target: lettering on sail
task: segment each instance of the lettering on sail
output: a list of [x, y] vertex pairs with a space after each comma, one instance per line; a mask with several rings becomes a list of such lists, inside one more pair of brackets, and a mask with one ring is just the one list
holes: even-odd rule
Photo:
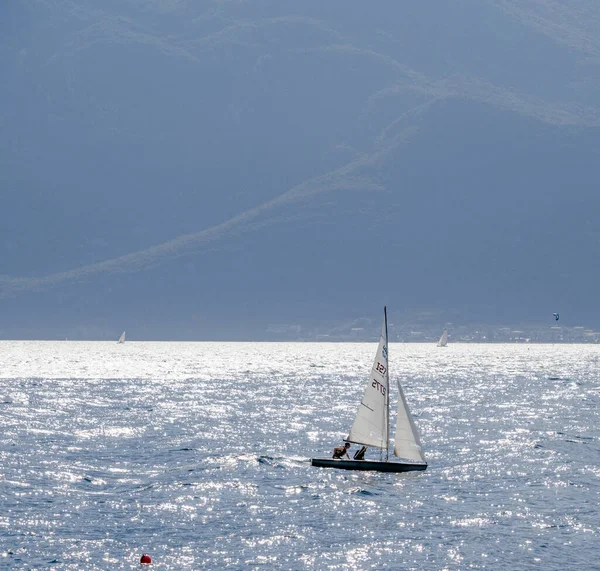
[[385, 396], [386, 392], [386, 390], [385, 386], [375, 379], [373, 379], [372, 383], [372, 387], [374, 388], [383, 395]]
[[387, 369], [384, 365], [379, 362], [378, 361], [376, 368], [376, 369], [380, 374], [385, 375]]

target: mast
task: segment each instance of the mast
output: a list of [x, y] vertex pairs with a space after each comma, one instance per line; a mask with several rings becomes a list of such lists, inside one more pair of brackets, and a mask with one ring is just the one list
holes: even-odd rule
[[389, 459], [389, 426], [390, 428], [389, 419], [390, 414], [389, 409], [389, 395], [390, 391], [389, 378], [389, 359], [388, 336], [387, 309], [384, 305], [385, 340], [385, 348], [387, 355], [388, 359], [388, 367], [386, 372], [388, 389], [386, 392], [386, 403], [385, 407], [386, 411], [386, 423], [385, 427], [386, 445], [386, 463]]

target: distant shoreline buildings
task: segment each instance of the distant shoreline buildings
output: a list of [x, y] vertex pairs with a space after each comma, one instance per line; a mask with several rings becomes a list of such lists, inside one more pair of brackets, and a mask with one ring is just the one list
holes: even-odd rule
[[[390, 341], [408, 343], [437, 343], [442, 330], [447, 327], [449, 343], [593, 343], [600, 343], [600, 332], [584, 326], [534, 325], [503, 326], [477, 325], [458, 326], [450, 323], [441, 323], [437, 325], [406, 325], [398, 327], [390, 324]], [[354, 342], [376, 341], [378, 333], [375, 327], [361, 323], [360, 328], [352, 324], [334, 326], [304, 327], [296, 324], [290, 325], [271, 325], [267, 328], [266, 337], [270, 340], [303, 341]]]

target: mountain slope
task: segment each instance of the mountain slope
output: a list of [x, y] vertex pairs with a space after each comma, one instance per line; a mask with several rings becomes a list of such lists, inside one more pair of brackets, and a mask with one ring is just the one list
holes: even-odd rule
[[560, 307], [592, 326], [600, 320], [590, 284], [597, 279], [596, 166], [600, 145], [597, 100], [600, 9], [583, 0], [566, 16], [558, 2], [512, 2], [505, 0], [430, 7], [384, 2], [374, 10], [359, 3], [225, 2], [195, 4], [176, 2], [109, 2], [96, 9], [83, 2], [31, 2], [8, 6], [2, 32], [0, 61], [8, 88], [0, 93], [0, 223], [2, 336], [50, 335], [58, 328], [98, 337], [137, 323], [140, 336], [262, 337], [269, 323], [326, 322], [371, 315], [385, 301], [401, 311], [424, 309], [451, 313], [464, 322], [534, 321]]

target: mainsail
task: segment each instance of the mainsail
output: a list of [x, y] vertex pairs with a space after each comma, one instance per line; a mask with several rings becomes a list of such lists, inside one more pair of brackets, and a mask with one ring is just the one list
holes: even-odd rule
[[346, 440], [350, 442], [387, 450], [389, 439], [389, 383], [387, 333], [387, 314], [385, 314], [382, 330], [376, 355], [369, 379], [361, 402], [348, 436]]
[[125, 342], [126, 334], [125, 330], [121, 335], [118, 341], [119, 344], [121, 344]]
[[399, 381], [398, 382], [398, 389], [399, 393], [395, 435], [394, 444], [394, 454], [398, 457], [422, 462], [426, 461], [423, 454], [418, 432], [409, 409], [405, 396]]
[[437, 345], [439, 347], [447, 347], [448, 337], [447, 329], [444, 329], [439, 341]]

